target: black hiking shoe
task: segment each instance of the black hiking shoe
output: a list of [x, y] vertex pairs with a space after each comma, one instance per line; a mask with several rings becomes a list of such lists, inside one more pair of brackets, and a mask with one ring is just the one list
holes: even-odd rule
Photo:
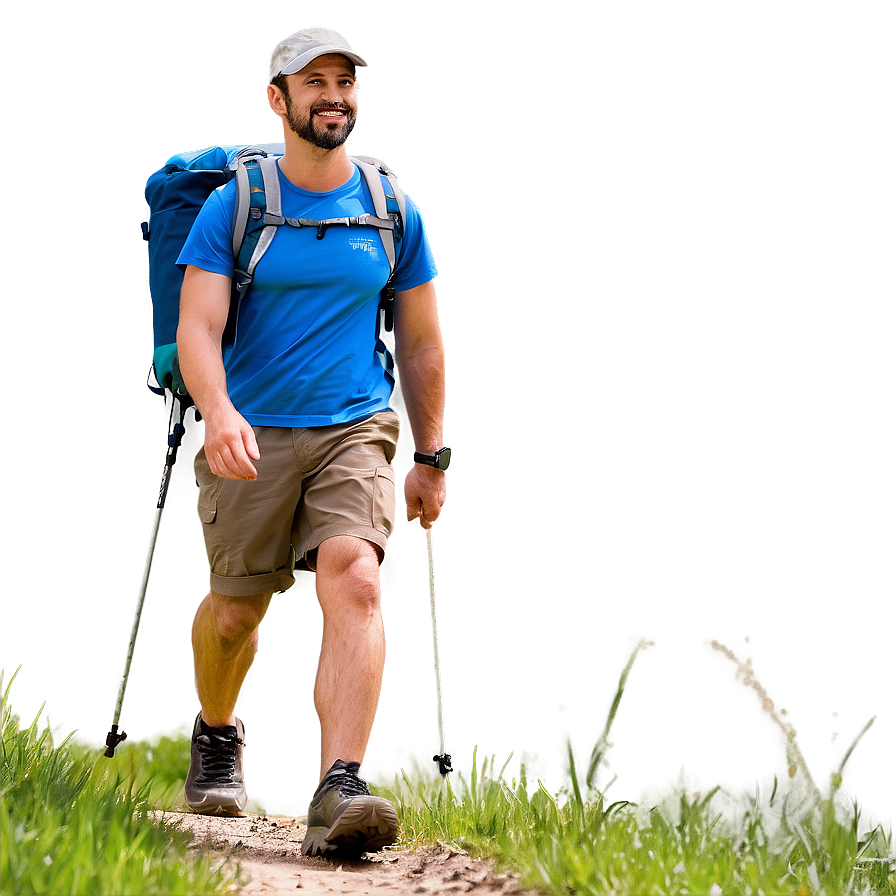
[[191, 762], [184, 789], [186, 801], [193, 812], [208, 815], [242, 816], [247, 802], [247, 794], [243, 778], [242, 753], [244, 730], [242, 722], [237, 718], [236, 726], [217, 728], [208, 727], [202, 720], [200, 712], [195, 721], [191, 743]]
[[314, 795], [308, 811], [308, 827], [301, 849], [303, 855], [359, 855], [364, 852], [374, 852], [396, 841], [398, 833], [398, 818], [395, 808], [388, 800], [371, 795], [367, 782], [358, 776], [360, 763], [337, 760], [325, 776]]

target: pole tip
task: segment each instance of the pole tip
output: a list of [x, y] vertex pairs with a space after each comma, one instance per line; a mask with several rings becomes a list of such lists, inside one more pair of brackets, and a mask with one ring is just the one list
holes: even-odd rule
[[433, 757], [433, 761], [438, 764], [440, 774], [444, 777], [453, 770], [451, 763], [451, 758], [450, 754], [444, 753], [442, 754], [438, 754]]
[[118, 726], [113, 723], [106, 739], [106, 748], [103, 755], [108, 758], [112, 758], [116, 747], [123, 741], [127, 739], [127, 735], [125, 731], [118, 732]]

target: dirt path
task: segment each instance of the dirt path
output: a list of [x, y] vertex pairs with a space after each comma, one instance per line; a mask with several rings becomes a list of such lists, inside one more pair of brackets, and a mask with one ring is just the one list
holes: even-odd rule
[[516, 877], [506, 874], [497, 874], [490, 863], [475, 861], [465, 854], [445, 847], [431, 847], [413, 852], [385, 850], [363, 859], [339, 861], [301, 856], [300, 848], [306, 827], [296, 819], [287, 817], [248, 816], [243, 818], [225, 818], [166, 812], [161, 817], [191, 832], [197, 849], [209, 849], [238, 862], [248, 883], [243, 892], [247, 894], [329, 894], [460, 894], [517, 894], [521, 892]]

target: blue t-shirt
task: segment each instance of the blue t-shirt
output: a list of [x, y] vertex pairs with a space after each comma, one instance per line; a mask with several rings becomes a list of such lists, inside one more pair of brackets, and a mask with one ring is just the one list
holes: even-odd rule
[[[225, 351], [224, 361], [230, 400], [251, 425], [311, 427], [352, 421], [388, 409], [393, 385], [377, 353], [376, 332], [380, 294], [390, 270], [378, 229], [371, 226], [331, 226], [319, 241], [316, 228], [282, 225], [255, 269], [253, 282], [240, 304], [234, 345]], [[234, 181], [212, 192], [199, 214], [176, 263], [233, 277], [232, 220], [236, 196]], [[319, 220], [375, 212], [365, 180], [356, 166], [348, 182], [336, 190], [317, 194], [296, 187], [278, 169], [283, 216]], [[399, 292], [431, 281], [437, 271], [418, 209], [409, 198], [394, 285]]]

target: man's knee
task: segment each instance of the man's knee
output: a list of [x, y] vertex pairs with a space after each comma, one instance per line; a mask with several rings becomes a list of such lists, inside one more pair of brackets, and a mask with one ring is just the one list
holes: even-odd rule
[[341, 606], [352, 605], [365, 610], [375, 610], [379, 608], [380, 597], [379, 568], [380, 559], [377, 547], [366, 540], [349, 536], [337, 536], [326, 540], [319, 546], [317, 562], [317, 591], [322, 604], [329, 604], [335, 601]]
[[256, 631], [266, 612], [272, 596], [271, 594], [261, 594], [248, 597], [234, 597], [211, 592], [210, 601], [219, 636], [227, 641], [237, 641], [245, 639]]

